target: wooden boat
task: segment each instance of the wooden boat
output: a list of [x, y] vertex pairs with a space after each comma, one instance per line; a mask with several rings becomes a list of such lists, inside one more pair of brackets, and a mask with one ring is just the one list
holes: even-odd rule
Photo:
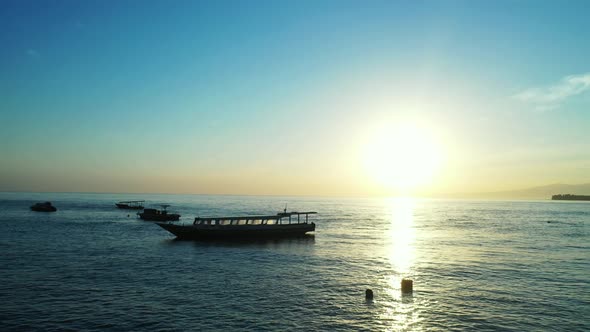
[[32, 211], [41, 212], [53, 212], [57, 211], [57, 208], [53, 206], [51, 202], [43, 202], [41, 203], [37, 203], [33, 205], [30, 207]]
[[143, 205], [145, 201], [143, 200], [138, 200], [136, 201], [122, 201], [115, 204], [118, 207], [116, 208], [125, 209], [130, 209], [139, 210], [144, 209], [144, 206]]
[[183, 239], [233, 238], [249, 239], [252, 238], [276, 238], [302, 236], [309, 232], [315, 231], [315, 223], [309, 221], [309, 215], [318, 213], [316, 212], [284, 212], [273, 215], [229, 217], [195, 218], [193, 225], [179, 225], [171, 223], [156, 223], [161, 227], [173, 234], [178, 238]]
[[162, 210], [152, 209], [144, 209], [144, 211], [138, 213], [139, 217], [144, 220], [153, 221], [175, 221], [179, 220], [180, 214], [168, 213], [167, 209], [170, 205], [162, 205]]

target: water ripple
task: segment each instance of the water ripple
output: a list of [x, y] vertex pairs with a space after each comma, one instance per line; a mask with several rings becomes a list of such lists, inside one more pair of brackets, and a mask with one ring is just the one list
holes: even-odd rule
[[[121, 195], [51, 194], [60, 211], [50, 215], [33, 213], [27, 209], [32, 202], [46, 199], [43, 194], [0, 194], [0, 281], [0, 326], [3, 331], [120, 331], [137, 330], [170, 331], [200, 330], [263, 331], [393, 331], [470, 330], [493, 331], [550, 330], [590, 331], [586, 310], [590, 304], [590, 261], [589, 205], [545, 202], [422, 201], [350, 199], [167, 195], [144, 195], [136, 198], [156, 202], [170, 202], [189, 222], [193, 216], [257, 212], [267, 212], [274, 207], [283, 207], [285, 200], [298, 209], [319, 210], [316, 236], [290, 240], [245, 242], [209, 241], [205, 242], [179, 241], [155, 225], [137, 220], [126, 212], [114, 209], [113, 202], [127, 198]], [[414, 279], [415, 289], [412, 295], [401, 295], [400, 282], [404, 276]], [[363, 299], [366, 287], [374, 290], [375, 300], [370, 304]]]

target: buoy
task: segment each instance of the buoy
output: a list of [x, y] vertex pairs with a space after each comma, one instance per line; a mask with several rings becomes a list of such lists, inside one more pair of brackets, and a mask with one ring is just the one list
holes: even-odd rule
[[373, 296], [373, 291], [370, 289], [366, 289], [365, 294], [366, 300], [373, 300], [374, 294]]
[[409, 279], [402, 279], [401, 283], [401, 287], [402, 293], [409, 293], [413, 292], [413, 280]]

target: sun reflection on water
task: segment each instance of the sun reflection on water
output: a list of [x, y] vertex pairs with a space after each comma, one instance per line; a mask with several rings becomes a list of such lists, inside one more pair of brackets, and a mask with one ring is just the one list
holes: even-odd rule
[[413, 216], [414, 202], [412, 198], [397, 198], [389, 200], [389, 206], [391, 218], [391, 223], [388, 234], [388, 238], [390, 239], [389, 258], [392, 268], [397, 272], [400, 282], [402, 278], [408, 275], [411, 271], [414, 261], [415, 254], [414, 249], [415, 231], [413, 223]]
[[414, 223], [414, 207], [415, 203], [412, 198], [392, 198], [387, 201], [387, 206], [390, 211], [390, 226], [387, 234], [389, 246], [386, 250], [391, 266], [392, 273], [386, 277], [386, 290], [389, 296], [392, 301], [381, 317], [382, 320], [390, 322], [390, 326], [389, 331], [402, 331], [410, 329], [416, 329], [419, 322], [419, 318], [414, 303], [414, 299], [412, 295], [402, 295], [401, 290], [401, 280], [404, 278], [412, 278], [413, 270], [415, 259], [415, 251], [414, 244], [416, 237]]

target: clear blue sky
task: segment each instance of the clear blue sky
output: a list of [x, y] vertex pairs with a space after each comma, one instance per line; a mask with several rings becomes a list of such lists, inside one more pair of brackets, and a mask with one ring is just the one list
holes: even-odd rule
[[357, 151], [375, 123], [403, 118], [426, 122], [444, 138], [446, 160], [438, 183], [429, 188], [435, 192], [492, 190], [557, 182], [590, 182], [590, 139], [590, 1], [75, 1], [16, 1], [0, 2], [0, 190], [308, 194], [372, 194], [379, 190], [365, 186]]

